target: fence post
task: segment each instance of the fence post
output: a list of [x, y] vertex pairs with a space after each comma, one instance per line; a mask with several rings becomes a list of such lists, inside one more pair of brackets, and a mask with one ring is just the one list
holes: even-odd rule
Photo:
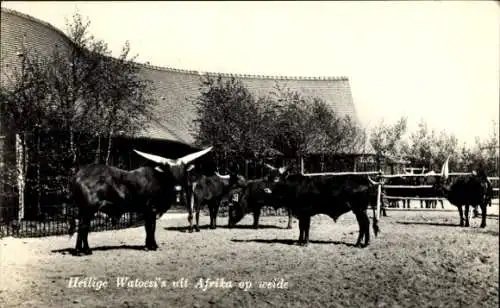
[[380, 220], [380, 216], [381, 198], [381, 183], [378, 183], [377, 188], [377, 199], [376, 210], [375, 217], [378, 222]]
[[18, 215], [18, 220], [24, 219], [24, 194], [25, 185], [24, 162], [24, 154], [25, 156], [23, 144], [24, 140], [22, 140], [20, 134], [16, 134], [16, 164], [17, 168], [18, 200], [18, 204], [19, 208]]

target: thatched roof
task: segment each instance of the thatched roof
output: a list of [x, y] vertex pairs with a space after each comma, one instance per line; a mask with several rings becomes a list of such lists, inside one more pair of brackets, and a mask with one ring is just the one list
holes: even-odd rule
[[[194, 101], [199, 93], [201, 82], [201, 77], [205, 75], [218, 76], [219, 74], [159, 67], [142, 64], [137, 64], [140, 68], [140, 73], [144, 78], [152, 81], [154, 90], [153, 96], [158, 102], [155, 112], [156, 118], [146, 125], [137, 136], [158, 139], [166, 139], [191, 144], [195, 141], [192, 134], [194, 128], [193, 121], [196, 115]], [[308, 96], [322, 98], [340, 116], [348, 115], [359, 124], [354, 105], [348, 77], [303, 77], [221, 74], [223, 78], [238, 78], [255, 96], [265, 96], [275, 89], [276, 85], [289, 88]], [[49, 24], [36, 18], [9, 9], [1, 8], [1, 68], [3, 72], [20, 60], [17, 54], [24, 44], [29, 48], [43, 54], [49, 54], [54, 46], [63, 49], [72, 48], [73, 44], [63, 32]], [[373, 152], [369, 144], [357, 150], [367, 153]]]

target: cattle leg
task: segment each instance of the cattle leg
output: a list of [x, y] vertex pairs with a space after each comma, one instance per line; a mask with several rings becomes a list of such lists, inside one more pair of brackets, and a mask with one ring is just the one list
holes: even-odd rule
[[200, 212], [202, 204], [197, 200], [195, 200], [194, 193], [192, 197], [193, 206], [193, 210], [195, 214], [195, 224], [194, 229], [196, 232], [200, 232], [199, 225], [199, 220]]
[[486, 226], [486, 220], [487, 212], [486, 214], [487, 209], [487, 205], [488, 204], [484, 203], [480, 205], [482, 214], [480, 228], [485, 228]]
[[[370, 245], [369, 244], [370, 239], [369, 230], [369, 225], [370, 225], [368, 217], [366, 211], [356, 211], [355, 214], [358, 222], [359, 228], [359, 234], [358, 239], [355, 245], [357, 247], [362, 247]], [[362, 244], [363, 238], [365, 239], [365, 243], [364, 246]]]
[[474, 218], [479, 217], [478, 206], [476, 205], [474, 206], [473, 207], [473, 216]]
[[155, 239], [156, 221], [156, 215], [153, 215], [152, 219], [151, 228], [151, 236], [152, 238], [151, 242], [152, 246], [151, 249], [154, 250], [158, 249], [158, 246]]
[[[380, 207], [380, 213], [378, 213], [382, 216], [387, 217], [386, 208], [386, 203], [389, 208], [391, 207], [389, 202], [385, 203], [383, 198], [379, 201], [381, 202]], [[375, 204], [374, 207], [375, 208], [376, 208]], [[375, 216], [375, 212], [374, 210], [374, 214]]]
[[288, 213], [288, 222], [287, 229], [292, 229], [292, 221], [293, 217], [292, 212], [290, 209], [287, 209]]
[[465, 227], [469, 227], [470, 226], [469, 221], [469, 214], [470, 206], [471, 205], [467, 204], [465, 206]]
[[387, 217], [388, 216], [386, 212], [386, 208], [383, 206], [381, 206], [380, 213], [383, 217]]
[[154, 214], [148, 213], [145, 218], [145, 222], [146, 238], [145, 248], [148, 250], [155, 250], [159, 247], [158, 246], [155, 240], [155, 236], [156, 218]]
[[299, 220], [299, 234], [298, 245], [302, 245], [304, 241], [305, 223], [305, 219], [304, 217], [300, 217]]
[[372, 207], [373, 211], [373, 228], [375, 236], [377, 236], [380, 230], [378, 224], [378, 220], [376, 214], [376, 207]]
[[199, 225], [200, 208], [200, 206], [198, 206], [195, 212], [196, 212], [195, 215], [195, 224], [194, 228], [196, 232], [200, 232]]
[[208, 205], [209, 206], [210, 222], [210, 229], [216, 229], [216, 221], [218, 210], [218, 206], [219, 202], [216, 200], [211, 200]]
[[298, 245], [303, 246], [307, 246], [308, 244], [309, 238], [309, 230], [311, 217], [302, 217], [300, 218], [299, 219], [299, 228], [300, 232], [299, 236]]
[[444, 209], [444, 205], [443, 200], [439, 200], [440, 203], [442, 207], [442, 209]]
[[218, 212], [220, 204], [220, 200], [215, 200], [213, 204], [213, 225], [215, 230], [217, 227], [217, 220]]
[[258, 229], [259, 225], [259, 220], [261, 212], [260, 208], [256, 209], [254, 209], [253, 212], [254, 221], [253, 222], [253, 228]]
[[193, 221], [194, 203], [194, 193], [192, 193], [189, 198], [188, 209], [188, 216], [189, 228], [188, 232], [191, 233], [193, 232]]
[[304, 242], [304, 246], [307, 246], [309, 242], [309, 236], [310, 224], [311, 218], [312, 217], [308, 216], [305, 221], [305, 225], [304, 238], [305, 236]]
[[82, 239], [83, 231], [83, 221], [80, 217], [78, 224], [77, 236], [75, 248], [75, 255], [77, 255], [81, 252], [83, 251], [83, 237]]
[[81, 238], [82, 244], [81, 249], [82, 247], [82, 252], [87, 255], [91, 255], [92, 253], [91, 249], [89, 247], [88, 240], [88, 236], [90, 227], [91, 219], [90, 217], [86, 217], [82, 220], [81, 231], [82, 233]]
[[458, 205], [457, 207], [459, 212], [460, 218], [460, 226], [463, 227], [464, 225], [464, 221], [463, 210], [461, 205]]

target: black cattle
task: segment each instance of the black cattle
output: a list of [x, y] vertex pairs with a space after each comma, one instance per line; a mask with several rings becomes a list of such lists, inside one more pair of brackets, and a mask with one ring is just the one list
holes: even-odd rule
[[228, 194], [231, 188], [240, 185], [244, 185], [247, 181], [241, 176], [233, 173], [223, 176], [216, 172], [212, 175], [208, 176], [203, 174], [195, 176], [191, 181], [191, 188], [187, 195], [189, 201], [188, 212], [189, 232], [193, 232], [193, 212], [195, 215], [195, 223], [194, 227], [195, 231], [199, 232], [199, 216], [202, 205], [208, 205], [210, 218], [210, 229], [216, 229], [216, 220], [220, 204], [224, 196]]
[[[111, 217], [115, 224], [124, 212], [134, 212], [142, 214], [145, 220], [146, 240], [146, 249], [155, 251], [158, 247], [155, 238], [156, 216], [165, 213], [175, 201], [176, 193], [174, 187], [178, 185], [186, 185], [186, 170], [187, 164], [210, 151], [212, 147], [196, 152], [175, 160], [137, 151], [135, 152], [154, 163], [152, 166], [146, 166], [130, 171], [109, 166], [96, 164], [88, 165], [80, 169], [76, 174], [73, 181], [73, 202], [78, 211], [79, 226], [75, 250], [76, 253], [92, 254], [87, 241], [90, 223], [96, 212], [100, 211]], [[76, 225], [75, 218], [70, 221], [70, 236], [75, 232]]]
[[[359, 236], [355, 246], [361, 247], [364, 238], [364, 247], [368, 245], [370, 240], [369, 227], [370, 223], [366, 212], [369, 204], [376, 204], [377, 192], [376, 185], [372, 185], [367, 176], [351, 175], [339, 175], [316, 177], [309, 177], [299, 174], [289, 175], [289, 176], [275, 185], [272, 191], [273, 202], [285, 205], [299, 220], [300, 235], [298, 241], [299, 245], [307, 245], [309, 240], [310, 221], [312, 216], [319, 214], [325, 214], [330, 216], [335, 221], [343, 214], [351, 211], [355, 214], [360, 228]], [[373, 207], [374, 216], [373, 219], [373, 229], [376, 236], [379, 232], [378, 223], [375, 213], [375, 207]]]
[[[244, 186], [236, 187], [231, 190], [228, 197], [229, 207], [229, 213], [228, 226], [233, 227], [242, 219], [244, 215], [252, 212], [254, 217], [253, 227], [258, 228], [261, 209], [266, 205], [270, 205], [276, 210], [283, 207], [283, 204], [273, 203], [269, 195], [275, 184], [287, 176], [290, 168], [288, 167], [283, 167], [277, 168], [268, 164], [264, 165], [270, 169], [270, 174], [265, 178], [248, 181]], [[288, 220], [287, 229], [292, 229], [292, 212], [288, 210]]]
[[[476, 172], [478, 173], [458, 177], [448, 182], [449, 173], [448, 170], [448, 157], [442, 168], [441, 176], [435, 185], [435, 189], [441, 193], [449, 202], [457, 207], [460, 217], [460, 226], [469, 227], [469, 207], [473, 206], [474, 208], [478, 206], [481, 208], [482, 218], [480, 227], [482, 228], [486, 227], [486, 214], [487, 204], [490, 202], [492, 194], [492, 186], [484, 171]], [[465, 206], [465, 219], [462, 207], [462, 206]]]
[[[258, 229], [261, 210], [265, 205], [271, 205], [276, 210], [285, 205], [280, 203], [275, 203], [272, 198], [271, 193], [276, 183], [275, 181], [268, 178], [263, 179], [251, 180], [242, 187], [237, 187], [232, 189], [229, 194], [229, 212], [228, 227], [234, 227], [247, 213], [253, 213], [254, 220], [253, 221], [253, 227]], [[292, 214], [290, 210], [288, 210], [288, 222], [287, 229], [292, 229]]]

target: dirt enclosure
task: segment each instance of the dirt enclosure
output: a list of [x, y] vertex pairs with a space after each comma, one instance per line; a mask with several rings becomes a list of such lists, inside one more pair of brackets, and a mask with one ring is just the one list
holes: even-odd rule
[[[261, 230], [249, 229], [252, 219], [249, 215], [234, 229], [226, 229], [227, 218], [217, 219], [222, 226], [215, 231], [203, 227], [200, 233], [185, 233], [187, 220], [185, 215], [172, 215], [158, 221], [156, 236], [160, 249], [154, 252], [142, 251], [145, 235], [143, 227], [89, 234], [89, 242], [94, 255], [75, 257], [67, 252], [74, 246], [76, 237], [56, 236], [42, 238], [0, 239], [0, 307], [498, 307], [499, 291], [499, 217], [488, 217], [486, 229], [479, 229], [480, 218], [473, 219], [471, 228], [458, 227], [458, 212], [395, 212], [387, 212], [391, 217], [382, 217], [380, 224], [382, 233], [375, 239], [371, 228], [372, 241], [369, 247], [363, 249], [352, 247], [357, 238], [358, 227], [353, 214], [345, 214], [335, 224], [330, 218], [321, 215], [313, 218], [310, 237], [312, 241], [308, 247], [293, 246], [298, 237], [297, 220], [291, 230], [285, 229], [287, 217], [261, 217]], [[201, 219], [202, 226], [208, 224], [208, 216]]]

